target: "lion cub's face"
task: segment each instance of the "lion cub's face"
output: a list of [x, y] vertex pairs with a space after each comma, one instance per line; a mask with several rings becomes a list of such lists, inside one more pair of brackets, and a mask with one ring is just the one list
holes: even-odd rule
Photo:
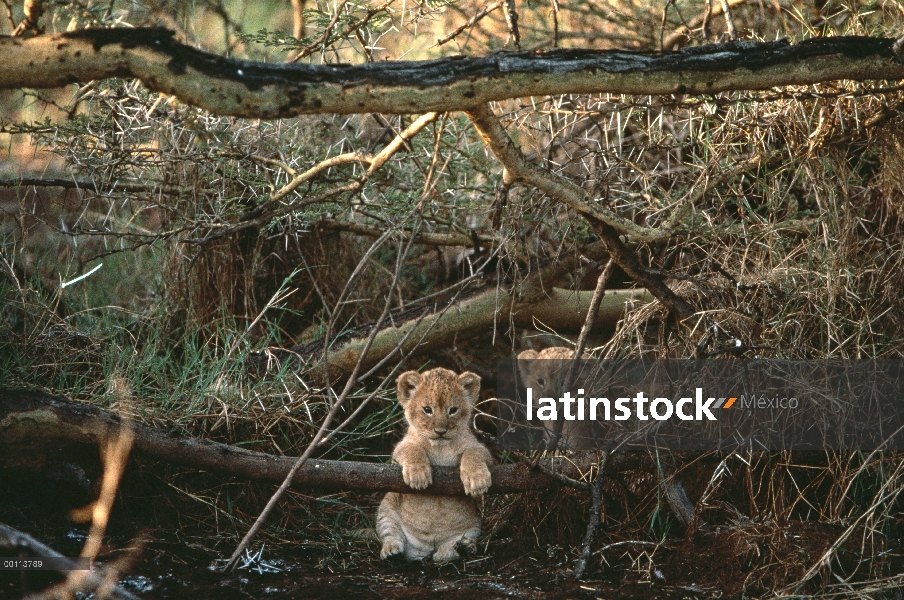
[[565, 375], [565, 361], [573, 358], [575, 351], [566, 347], [551, 347], [538, 352], [534, 350], [526, 350], [517, 355], [518, 361], [532, 361], [527, 363], [520, 363], [518, 367], [525, 386], [533, 388], [535, 397], [550, 397], [557, 398], [561, 395], [559, 388]]
[[409, 433], [415, 433], [437, 443], [455, 438], [460, 431], [468, 429], [471, 415], [478, 398], [480, 387], [480, 377], [470, 371], [457, 376], [453, 371], [442, 368], [436, 368], [422, 373], [411, 371], [401, 374], [398, 379], [398, 400], [405, 410], [406, 419], [410, 427]]

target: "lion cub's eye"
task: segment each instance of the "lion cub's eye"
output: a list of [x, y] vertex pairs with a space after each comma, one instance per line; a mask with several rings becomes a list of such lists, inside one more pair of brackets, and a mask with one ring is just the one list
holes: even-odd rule
[[448, 413], [450, 416], [455, 414], [458, 412], [458, 408], [456, 407], [450, 407], [448, 411]]
[[427, 406], [423, 407], [424, 414], [430, 415], [433, 413], [433, 409], [431, 407]]
[[538, 378], [537, 380], [537, 384], [541, 387], [545, 386], [546, 382], [547, 381], [543, 378]]

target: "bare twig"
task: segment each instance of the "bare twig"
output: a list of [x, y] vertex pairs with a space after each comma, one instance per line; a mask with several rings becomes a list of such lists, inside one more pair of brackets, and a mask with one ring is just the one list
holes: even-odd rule
[[344, 28], [342, 32], [331, 37], [332, 31], [338, 21], [341, 11], [349, 1], [343, 0], [341, 4], [337, 9], [327, 28], [318, 40], [306, 47], [301, 49], [291, 62], [295, 62], [310, 55], [319, 50], [324, 51], [328, 45], [338, 40], [357, 33], [368, 24], [371, 19], [377, 14], [386, 10], [391, 2], [385, 2], [378, 6], [368, 9], [363, 17], [354, 22], [350, 23]]
[[592, 504], [590, 516], [587, 529], [583, 543], [582, 552], [576, 563], [574, 570], [572, 574], [575, 579], [579, 579], [584, 575], [590, 554], [590, 549], [598, 527], [600, 522], [600, 514], [602, 503], [602, 487], [604, 479], [604, 474], [608, 455], [604, 452], [599, 463], [599, 468], [591, 489]]
[[[438, 113], [427, 113], [416, 120], [408, 127], [397, 135], [394, 140], [373, 157], [361, 154], [351, 153], [340, 155], [326, 159], [303, 173], [295, 176], [289, 183], [271, 194], [269, 199], [261, 205], [243, 215], [238, 223], [213, 224], [209, 226], [212, 231], [203, 237], [187, 239], [186, 243], [203, 245], [246, 229], [263, 225], [275, 219], [305, 207], [324, 202], [344, 193], [354, 193], [362, 189], [373, 173], [385, 164], [410, 139], [438, 117]], [[331, 167], [352, 162], [370, 163], [367, 169], [356, 181], [331, 189], [312, 197], [307, 197], [295, 202], [283, 203], [282, 200], [297, 189], [300, 185]]]
[[730, 5], [728, 0], [720, 0], [721, 5], [726, 24], [728, 35], [731, 40], [737, 39], [737, 33], [731, 11]]
[[12, 36], [20, 36], [27, 31], [34, 30], [37, 34], [43, 31], [37, 27], [37, 23], [44, 11], [43, 0], [25, 0], [23, 9], [24, 11], [24, 19], [12, 33]]
[[502, 0], [502, 6], [507, 26], [511, 37], [517, 50], [521, 50], [520, 35], [518, 24], [518, 14], [516, 9], [514, 0]]
[[710, 35], [709, 30], [709, 23], [712, 15], [713, 9], [713, 0], [703, 0], [705, 4], [704, 12], [702, 17], [701, 30], [701, 34], [704, 40], [709, 40]]
[[450, 41], [460, 35], [463, 31], [472, 27], [486, 16], [501, 6], [500, 2], [497, 1], [492, 3], [474, 15], [464, 24], [460, 26], [444, 37], [437, 40], [436, 46], [442, 45]]
[[304, 12], [306, 5], [306, 0], [291, 0], [293, 19], [293, 37], [300, 39], [304, 36], [305, 26], [305, 19]]
[[[570, 390], [576, 378], [580, 363], [583, 359], [583, 352], [587, 338], [594, 325], [595, 319], [607, 285], [615, 266], [615, 262], [610, 258], [598, 278], [585, 321], [583, 325], [567, 372], [562, 385], [562, 390]], [[557, 450], [565, 420], [557, 419], [555, 425], [554, 433], [551, 443], [553, 449]]]
[[[712, 17], [723, 13], [723, 7], [720, 0], [720, 4], [713, 6], [713, 0], [704, 0], [706, 6], [703, 13], [691, 19], [687, 25], [683, 25], [668, 35], [662, 43], [662, 49], [667, 51], [675, 48], [676, 44], [691, 36], [692, 29], [698, 26], [703, 27], [702, 35], [708, 39], [708, 28]], [[727, 0], [729, 7], [736, 6], [746, 3], [749, 0]]]
[[589, 217], [590, 225], [605, 244], [613, 260], [637, 283], [644, 286], [658, 299], [666, 306], [679, 322], [689, 318], [696, 312], [693, 306], [680, 297], [665, 284], [662, 278], [649, 272], [643, 268], [633, 253], [625, 247], [614, 228], [599, 220]]

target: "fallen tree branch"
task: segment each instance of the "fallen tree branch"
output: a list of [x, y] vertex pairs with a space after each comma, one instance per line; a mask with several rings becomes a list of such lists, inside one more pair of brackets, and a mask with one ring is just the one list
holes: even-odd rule
[[[459, 233], [435, 233], [418, 231], [414, 238], [414, 243], [435, 246], [462, 246], [469, 247], [473, 246], [475, 238], [483, 248], [492, 249], [501, 243], [501, 239], [488, 235], [475, 234], [473, 238], [467, 235]], [[340, 220], [324, 218], [312, 223], [312, 229], [334, 230], [343, 231], [359, 235], [376, 238], [380, 237], [385, 232], [385, 228], [377, 227], [360, 223], [340, 221]], [[403, 233], [409, 237], [407, 230]], [[402, 239], [410, 239], [406, 237]]]
[[281, 118], [307, 113], [422, 113], [430, 111], [470, 110], [492, 101], [536, 95], [572, 93], [691, 94], [809, 84], [833, 80], [904, 79], [904, 67], [889, 38], [841, 37], [814, 38], [793, 45], [788, 42], [734, 42], [663, 53], [569, 49], [496, 53], [477, 58], [454, 57], [425, 61], [374, 62], [360, 65], [271, 64], [225, 58], [175, 42], [171, 31], [160, 28], [116, 29], [92, 29], [28, 38], [0, 37], [0, 53], [4, 58], [4, 68], [0, 72], [0, 89], [45, 88], [114, 77], [138, 77], [149, 89], [174, 95], [182, 101], [217, 114], [259, 118]]
[[[526, 327], [534, 327], [538, 324], [557, 330], [580, 328], [586, 318], [593, 292], [576, 292], [553, 287], [556, 281], [566, 273], [574, 270], [579, 256], [596, 261], [608, 258], [606, 245], [600, 241], [560, 256], [532, 272], [509, 292], [494, 284], [473, 291], [457, 300], [423, 302], [392, 316], [392, 325], [377, 333], [362, 368], [370, 368], [386, 358], [390, 352], [399, 351], [409, 355], [431, 351], [491, 330], [496, 324], [509, 322]], [[271, 368], [271, 361], [299, 360], [306, 363], [311, 376], [319, 378], [325, 354], [328, 372], [340, 375], [347, 374], [358, 359], [374, 324], [367, 324], [330, 339], [330, 350], [324, 354], [324, 339], [287, 349], [271, 348], [252, 357], [251, 363], [261, 369]], [[596, 330], [613, 328], [622, 317], [626, 302], [649, 302], [654, 298], [643, 289], [613, 291], [602, 303], [597, 314]], [[444, 293], [438, 297], [449, 297]]]
[[604, 480], [606, 460], [607, 456], [604, 454], [600, 462], [598, 471], [591, 488], [591, 510], [587, 528], [582, 546], [582, 550], [571, 576], [575, 579], [581, 579], [585, 572], [588, 561], [590, 557], [590, 549], [600, 522], [600, 515], [602, 503], [602, 487]]
[[[91, 405], [39, 392], [0, 390], [0, 467], [17, 467], [39, 472], [50, 457], [85, 455], [81, 450], [100, 447], [115, 439], [123, 425], [123, 419]], [[134, 437], [132, 454], [181, 466], [258, 481], [282, 482], [298, 458], [271, 455], [202, 439], [181, 436], [131, 422]], [[399, 465], [310, 459], [294, 476], [291, 487], [303, 489], [318, 488], [419, 493], [405, 485]], [[491, 466], [492, 484], [489, 493], [513, 493], [559, 485], [554, 477], [520, 465]], [[433, 466], [433, 484], [422, 493], [449, 495], [465, 495], [458, 468]], [[544, 466], [578, 479], [589, 468], [590, 458], [585, 462], [560, 458], [547, 461]], [[624, 461], [625, 469], [634, 463]]]
[[[534, 303], [517, 302], [513, 297], [500, 292], [494, 288], [463, 300], [451, 307], [442, 307], [425, 316], [418, 315], [380, 331], [376, 336], [362, 367], [366, 369], [378, 362], [401, 343], [401, 352], [407, 354], [413, 352], [427, 352], [492, 330], [497, 320], [508, 324], [510, 312], [512, 322], [523, 327], [532, 327], [539, 323], [556, 330], [580, 327], [588, 311], [593, 295], [593, 291], [577, 292], [554, 288]], [[654, 298], [644, 289], [612, 290], [602, 299], [597, 317], [598, 326], [614, 327], [618, 320], [623, 318], [626, 302], [649, 302]], [[329, 350], [327, 357], [329, 372], [337, 375], [349, 372], [358, 360], [366, 341], [361, 337], [343, 341]], [[309, 346], [293, 348], [292, 353], [318, 361], [316, 342]], [[316, 378], [321, 369], [315, 366], [320, 362], [313, 362], [309, 373]]]

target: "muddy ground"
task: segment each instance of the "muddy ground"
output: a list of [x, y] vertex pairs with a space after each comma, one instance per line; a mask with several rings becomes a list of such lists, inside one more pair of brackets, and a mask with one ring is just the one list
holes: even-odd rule
[[[101, 561], [107, 563], [122, 562], [122, 587], [146, 599], [315, 598], [420, 598], [433, 597], [478, 599], [489, 598], [714, 598], [770, 596], [795, 582], [839, 536], [844, 528], [813, 522], [753, 523], [719, 526], [688, 538], [676, 532], [657, 545], [639, 536], [625, 540], [605, 525], [598, 536], [584, 581], [575, 581], [569, 576], [580, 547], [575, 539], [584, 529], [583, 499], [575, 492], [551, 489], [546, 497], [497, 498], [494, 510], [506, 512], [508, 521], [488, 523], [492, 532], [476, 554], [459, 563], [445, 566], [378, 560], [378, 543], [368, 539], [366, 530], [330, 539], [311, 530], [311, 538], [270, 533], [261, 557], [228, 576], [220, 568], [235, 546], [234, 537], [225, 534], [225, 523], [201, 522], [175, 509], [179, 503], [167, 495], [164, 484], [155, 489], [135, 485], [136, 479], [146, 479], [151, 472], [131, 470], [111, 521]], [[39, 477], [0, 471], [0, 520], [32, 535], [67, 556], [79, 555], [89, 526], [68, 521], [67, 512], [78, 500]], [[19, 598], [61, 579], [52, 573], [0, 572], [0, 598]], [[864, 554], [858, 543], [846, 543], [839, 552], [834, 571], [849, 569], [854, 574]], [[871, 556], [883, 552], [888, 574], [904, 572], [904, 560], [895, 548], [867, 549]], [[797, 590], [808, 594], [835, 583], [819, 575]], [[347, 497], [369, 512], [380, 495]], [[537, 506], [550, 506], [548, 513], [536, 512]], [[895, 597], [891, 587], [880, 595]]]

